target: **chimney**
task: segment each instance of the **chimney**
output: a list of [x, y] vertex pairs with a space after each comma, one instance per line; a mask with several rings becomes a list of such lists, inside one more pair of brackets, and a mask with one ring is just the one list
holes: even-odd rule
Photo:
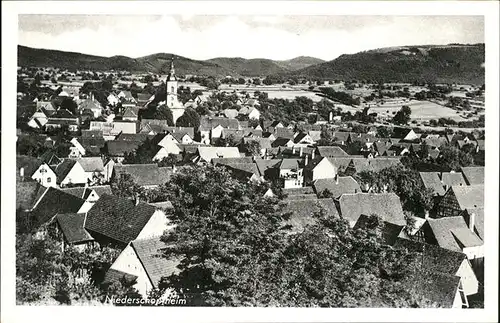
[[300, 147], [299, 156], [302, 157], [303, 153], [303, 147]]
[[470, 232], [474, 232], [475, 220], [475, 216], [476, 216], [474, 212], [472, 212], [470, 213], [469, 222], [469, 229], [472, 231]]
[[311, 154], [311, 160], [314, 160], [315, 158], [315, 150], [313, 150]]
[[364, 187], [365, 192], [368, 192], [369, 188], [369, 184], [367, 182], [366, 184], [365, 182]]
[[338, 180], [338, 174], [336, 174], [335, 177], [335, 182], [338, 186], [339, 181]]
[[292, 149], [292, 153], [294, 156], [296, 151], [295, 150], [295, 146], [293, 146]]
[[333, 111], [330, 111], [329, 114], [329, 121], [330, 123], [333, 119]]
[[304, 165], [307, 166], [308, 164], [308, 157], [309, 157], [306, 153], [305, 158]]
[[177, 168], [175, 164], [173, 164], [172, 167], [172, 172], [175, 173], [176, 173]]
[[138, 205], [140, 201], [139, 194], [137, 193], [135, 193], [134, 202], [136, 207]]
[[24, 167], [21, 167], [20, 170], [20, 175], [21, 181], [24, 181]]

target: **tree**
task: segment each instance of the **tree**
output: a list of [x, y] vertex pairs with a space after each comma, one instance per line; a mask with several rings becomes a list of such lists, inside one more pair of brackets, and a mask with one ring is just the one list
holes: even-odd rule
[[443, 145], [440, 150], [440, 154], [437, 160], [437, 164], [455, 171], [459, 171], [461, 167], [465, 167], [470, 166], [474, 164], [474, 160], [473, 156], [469, 153], [465, 151], [459, 149], [451, 145]]
[[129, 198], [135, 198], [138, 194], [141, 195], [144, 193], [142, 188], [134, 182], [130, 175], [131, 174], [118, 174], [120, 175], [115, 177], [111, 183], [111, 187], [113, 194], [120, 197]]
[[282, 202], [275, 198], [261, 197], [267, 186], [241, 182], [232, 178], [225, 169], [208, 165], [200, 167], [188, 167], [176, 173], [164, 187], [174, 208], [171, 218], [175, 226], [173, 230], [166, 231], [161, 239], [166, 243], [165, 258], [176, 257], [180, 259], [179, 272], [163, 278], [159, 289], [171, 288], [181, 296], [197, 295], [196, 299], [189, 299], [193, 303], [212, 306], [285, 306], [344, 307], [361, 306], [372, 307], [395, 306], [409, 306], [413, 299], [403, 284], [411, 274], [414, 255], [406, 250], [384, 246], [381, 235], [383, 224], [377, 217], [371, 217], [366, 229], [352, 229], [347, 221], [334, 217], [322, 211], [310, 216], [317, 218], [317, 224], [306, 226], [304, 231], [289, 235], [289, 225], [283, 225], [290, 215], [282, 211]]
[[188, 127], [194, 127], [195, 129], [199, 127], [200, 123], [200, 116], [195, 110], [191, 108], [187, 108], [182, 116], [177, 119], [176, 124], [177, 126]]
[[61, 103], [60, 106], [61, 109], [65, 109], [71, 112], [72, 114], [77, 115], [78, 111], [78, 106], [76, 102], [71, 98], [64, 98]]
[[259, 142], [260, 141], [252, 140], [251, 141], [247, 141], [244, 145], [244, 148], [246, 152], [252, 156], [261, 156], [261, 146]]
[[261, 81], [260, 78], [254, 78], [253, 80], [253, 84], [256, 85], [261, 85]]
[[405, 105], [395, 114], [395, 115], [393, 118], [393, 122], [397, 123], [395, 124], [406, 125], [410, 120], [411, 113], [411, 109], [409, 106]]
[[163, 120], [167, 120], [167, 124], [170, 126], [174, 126], [172, 112], [166, 105], [162, 105], [155, 108], [151, 108], [153, 109], [153, 113], [152, 118], [155, 119]]

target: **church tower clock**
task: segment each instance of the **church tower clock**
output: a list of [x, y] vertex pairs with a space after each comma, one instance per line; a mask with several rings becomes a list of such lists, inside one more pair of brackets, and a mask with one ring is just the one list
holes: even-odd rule
[[173, 58], [172, 56], [170, 70], [166, 80], [166, 104], [168, 108], [172, 111], [173, 119], [174, 124], [176, 124], [177, 119], [183, 115], [185, 110], [183, 105], [178, 99], [177, 93], [178, 85], [177, 76], [176, 78]]

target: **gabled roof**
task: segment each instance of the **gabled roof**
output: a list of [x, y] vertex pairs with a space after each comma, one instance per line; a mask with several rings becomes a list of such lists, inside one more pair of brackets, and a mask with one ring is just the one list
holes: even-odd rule
[[49, 220], [55, 215], [59, 213], [75, 213], [79, 211], [84, 202], [84, 200], [55, 188], [51, 187], [50, 186], [38, 203], [32, 213], [37, 222], [40, 224], [47, 222]]
[[422, 254], [422, 257], [417, 257], [418, 265], [426, 272], [439, 272], [444, 274], [455, 275], [465, 259], [466, 259], [466, 255], [460, 251], [454, 251], [438, 246], [404, 238], [397, 238], [394, 244], [394, 247], [403, 247], [412, 252], [417, 252]]
[[113, 141], [107, 141], [106, 143], [107, 151], [110, 156], [124, 156], [126, 152], [127, 153], [130, 153], [135, 151], [142, 143], [143, 142], [137, 141], [111, 140]]
[[200, 119], [200, 130], [205, 131], [210, 130], [220, 125], [221, 126], [226, 129], [239, 129], [239, 124], [238, 120], [233, 118], [215, 117], [203, 117], [201, 118]]
[[344, 141], [344, 142], [348, 140], [350, 136], [350, 133], [348, 132], [335, 132], [334, 137], [336, 142], [337, 141]]
[[71, 244], [76, 243], [85, 242], [94, 240], [90, 234], [85, 230], [84, 226], [86, 214], [84, 213], [66, 213], [62, 214], [57, 214], [56, 219], [60, 227], [66, 241]]
[[217, 164], [222, 164], [229, 165], [243, 163], [253, 163], [254, 161], [253, 157], [237, 157], [233, 158], [214, 158], [211, 160], [212, 164], [216, 165]]
[[480, 239], [484, 241], [484, 208], [476, 208], [472, 209], [466, 209], [464, 213], [463, 214], [464, 219], [468, 227], [470, 227], [470, 220], [471, 214], [474, 214], [474, 226], [475, 232], [479, 237]]
[[348, 156], [348, 155], [344, 150], [339, 147], [335, 146], [318, 146], [317, 148], [318, 152], [318, 155], [322, 157], [333, 157], [344, 156]]
[[341, 217], [351, 222], [355, 223], [362, 214], [370, 213], [369, 215], [375, 214], [381, 217], [384, 221], [400, 225], [405, 225], [406, 223], [399, 197], [393, 193], [381, 193], [377, 194], [371, 193], [357, 193], [355, 194], [343, 194], [339, 199], [339, 204]]
[[266, 172], [267, 171], [274, 168], [277, 168], [281, 162], [281, 160], [277, 159], [266, 160], [262, 159], [256, 159], [255, 162], [259, 171], [260, 175], [260, 176], [264, 176]]
[[300, 199], [296, 200], [290, 199], [287, 200], [282, 214], [291, 213], [290, 219], [285, 223], [292, 226], [292, 232], [299, 232], [303, 230], [305, 226], [315, 224], [317, 220], [313, 216], [315, 212], [319, 212], [322, 207], [326, 211], [327, 216], [338, 218], [337, 210], [332, 199], [327, 198], [325, 199]]
[[154, 206], [141, 202], [137, 206], [133, 200], [123, 198], [112, 195], [103, 194], [100, 198], [88, 212], [85, 227], [92, 234], [95, 232], [118, 242], [125, 243], [135, 240], [141, 231], [148, 222], [156, 210]]
[[411, 128], [395, 127], [393, 129], [393, 133], [392, 137], [398, 138], [400, 139], [404, 139], [412, 130]]
[[452, 186], [465, 186], [466, 184], [464, 179], [461, 173], [457, 173], [443, 172], [441, 175], [443, 185]]
[[283, 193], [287, 194], [289, 198], [293, 198], [293, 196], [297, 195], [301, 195], [306, 194], [315, 196], [314, 195], [314, 191], [312, 187], [308, 186], [309, 187], [291, 188], [289, 188], [283, 189]]
[[484, 207], [484, 185], [470, 185], [468, 186], [453, 186], [451, 187], [459, 205], [462, 210], [475, 208], [479, 208]]
[[447, 217], [436, 219], [428, 219], [427, 222], [439, 246], [443, 248], [455, 251], [462, 251], [462, 247], [468, 247], [479, 246], [483, 244], [479, 237], [468, 228], [463, 217], [461, 216], [454, 216], [452, 217]]
[[356, 171], [357, 172], [368, 171], [372, 171], [377, 172], [389, 167], [393, 166], [402, 165], [398, 158], [375, 158], [371, 159], [363, 158], [365, 159], [357, 158], [352, 158], [352, 162]]
[[292, 141], [291, 139], [282, 137], [279, 137], [271, 143], [272, 148], [273, 147], [276, 147], [285, 146]]
[[300, 168], [300, 164], [299, 164], [301, 160], [299, 159], [282, 159], [280, 165], [279, 163], [279, 168], [282, 169], [298, 169]]
[[137, 280], [138, 276], [130, 274], [111, 268], [106, 272], [103, 282], [101, 284], [106, 285], [121, 282], [122, 279], [125, 279], [125, 281], [131, 283]]
[[158, 283], [160, 282], [162, 277], [167, 277], [181, 271], [177, 267], [180, 263], [180, 259], [172, 258], [169, 259], [164, 256], [163, 251], [167, 246], [158, 238], [152, 238], [150, 239], [145, 239], [135, 240], [130, 243], [136, 253], [153, 286], [158, 288]]
[[99, 102], [90, 99], [86, 99], [86, 100], [81, 101], [78, 106], [80, 110], [101, 110], [102, 108], [102, 107]]
[[294, 131], [287, 128], [281, 127], [279, 127], [274, 129], [274, 134], [277, 138], [279, 137], [291, 139], [293, 140], [294, 135]]
[[138, 116], [139, 111], [139, 107], [135, 106], [130, 106], [126, 108], [122, 116], [124, 118], [137, 118]]
[[62, 163], [62, 159], [59, 158], [56, 154], [49, 150], [48, 150], [40, 156], [40, 160], [50, 166], [56, 165], [60, 163]]
[[[132, 141], [143, 142], [147, 140], [145, 139], [153, 139], [155, 136], [147, 134], [148, 133], [139, 133], [135, 134], [121, 133], [114, 139], [117, 140], [128, 141]], [[163, 135], [165, 134], [160, 134]]]
[[[345, 157], [332, 157], [328, 158], [328, 159], [332, 165], [333, 165], [339, 169], [343, 169], [347, 168], [353, 159], [351, 156], [347, 156]], [[363, 157], [362, 157], [363, 159], [365, 158]]]
[[484, 184], [485, 174], [484, 170], [485, 170], [484, 166], [482, 167], [461, 167], [461, 171], [468, 185], [471, 185]]
[[301, 132], [299, 133], [293, 138], [293, 142], [295, 143], [299, 143], [304, 139], [310, 136], [306, 133]]
[[425, 188], [431, 189], [434, 191], [433, 195], [443, 196], [446, 192], [441, 181], [439, 177], [439, 172], [420, 172], [419, 174], [422, 180], [423, 184]]
[[56, 173], [57, 183], [59, 183], [63, 181], [71, 170], [72, 170], [74, 166], [77, 162], [75, 159], [65, 159], [63, 162], [55, 167], [54, 172]]
[[345, 177], [332, 178], [324, 179], [318, 179], [314, 181], [313, 186], [316, 193], [319, 197], [326, 190], [330, 191], [333, 195], [333, 198], [338, 198], [344, 194], [351, 194], [361, 192], [360, 184], [350, 176]]
[[117, 178], [122, 174], [129, 174], [131, 178], [137, 185], [142, 186], [147, 186], [160, 185], [164, 184], [169, 181], [172, 173], [172, 169], [165, 167], [158, 167], [158, 164], [126, 164], [124, 165], [115, 165], [113, 170], [115, 178]]
[[86, 172], [100, 172], [104, 171], [104, 166], [103, 161], [101, 157], [82, 157], [80, 158], [75, 158], [75, 159], [82, 167], [85, 171]]
[[215, 164], [218, 165], [223, 166], [231, 170], [238, 170], [243, 171], [250, 174], [255, 174], [256, 176], [260, 176], [260, 174], [256, 164], [254, 163], [232, 163], [228, 164]]

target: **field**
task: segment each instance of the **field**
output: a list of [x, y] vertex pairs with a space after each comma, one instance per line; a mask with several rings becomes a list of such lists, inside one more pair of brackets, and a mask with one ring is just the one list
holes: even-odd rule
[[[462, 113], [457, 113], [457, 111], [452, 109], [432, 102], [426, 101], [419, 101], [413, 100], [405, 103], [412, 109], [411, 119], [418, 121], [427, 121], [433, 119], [446, 118], [450, 118], [456, 121], [464, 121], [468, 119], [462, 117]], [[384, 104], [377, 106], [373, 107], [369, 110], [369, 114], [374, 112], [378, 113], [378, 116], [384, 118], [391, 118], [394, 113], [401, 109], [402, 104], [401, 103], [397, 104]]]

